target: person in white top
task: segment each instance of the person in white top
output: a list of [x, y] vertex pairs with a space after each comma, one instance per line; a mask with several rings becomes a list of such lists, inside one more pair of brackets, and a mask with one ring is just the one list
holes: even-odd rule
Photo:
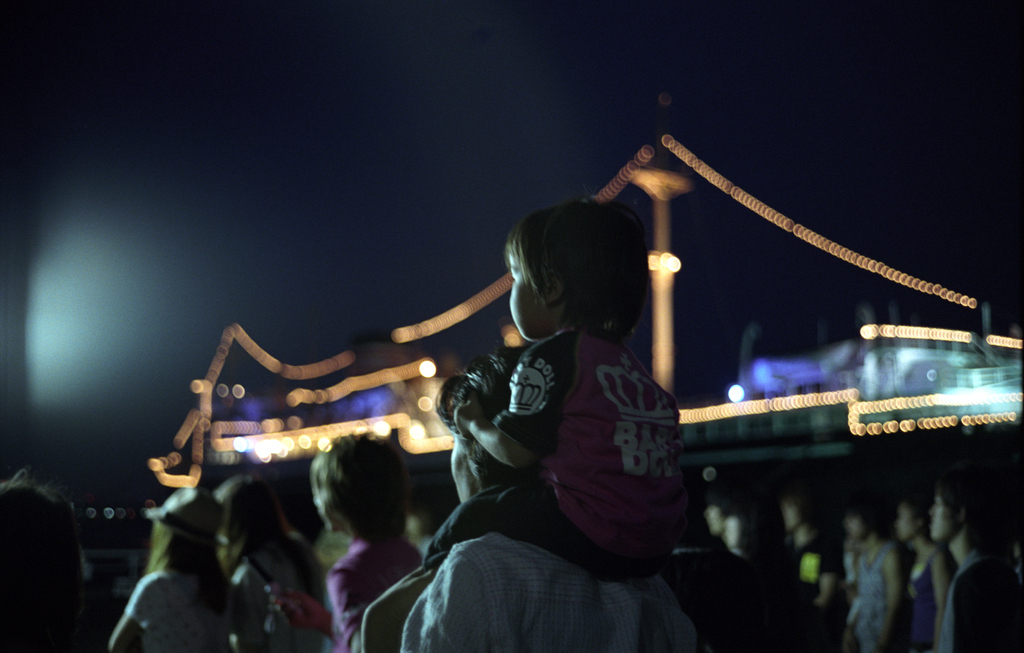
[[210, 492], [203, 488], [182, 488], [175, 491], [159, 510], [151, 511], [149, 516], [154, 521], [151, 542], [150, 558], [145, 575], [136, 586], [121, 618], [111, 636], [108, 646], [110, 653], [142, 650], [146, 653], [229, 653], [229, 616], [228, 581], [221, 568], [216, 553], [216, 536], [221, 524], [222, 508]]

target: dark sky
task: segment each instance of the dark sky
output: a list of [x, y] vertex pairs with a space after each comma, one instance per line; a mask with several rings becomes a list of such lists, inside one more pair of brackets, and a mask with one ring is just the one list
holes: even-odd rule
[[[666, 2], [187, 2], [4, 2], [1, 181], [5, 414], [0, 452], [4, 473], [26, 461], [80, 490], [133, 481], [153, 485], [144, 458], [163, 453], [194, 400], [187, 383], [204, 375], [225, 326], [238, 321], [258, 343], [286, 362], [307, 363], [347, 349], [356, 334], [411, 324], [453, 307], [503, 274], [501, 247], [508, 229], [527, 211], [603, 187], [643, 144], [655, 144], [658, 93], [671, 93], [669, 132], [740, 187], [809, 229], [902, 271], [990, 303], [996, 334], [1020, 322], [1020, 2], [952, 3], [739, 1]], [[694, 191], [673, 201], [673, 249], [684, 264], [675, 281], [676, 393], [682, 399], [721, 395], [736, 376], [740, 335], [751, 320], [762, 326], [755, 354], [789, 354], [814, 348], [823, 324], [829, 341], [856, 337], [856, 308], [863, 300], [887, 323], [892, 302], [904, 323], [982, 331], [981, 311], [959, 308], [843, 263], [777, 229], [699, 178]], [[463, 361], [495, 345], [508, 302], [500, 300], [467, 321], [419, 344], [428, 355], [455, 352]], [[636, 186], [619, 196], [650, 221], [650, 201]], [[649, 361], [649, 315], [631, 344]]]

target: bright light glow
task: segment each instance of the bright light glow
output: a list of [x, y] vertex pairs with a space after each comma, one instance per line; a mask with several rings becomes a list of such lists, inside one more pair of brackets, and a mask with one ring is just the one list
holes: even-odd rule
[[992, 335], [986, 336], [986, 341], [989, 345], [993, 346], [1018, 349], [1022, 349], [1022, 339], [1016, 338]]
[[409, 437], [415, 440], [421, 440], [425, 438], [427, 434], [424, 425], [417, 421], [411, 424], [409, 428]]
[[237, 437], [232, 440], [234, 450], [240, 453], [244, 453], [249, 450], [248, 441], [243, 437]]
[[377, 436], [382, 438], [388, 436], [391, 431], [391, 427], [386, 421], [381, 420], [374, 423], [372, 429], [373, 433]]
[[734, 384], [729, 388], [727, 393], [729, 400], [735, 403], [743, 401], [745, 394], [744, 388], [738, 384]]
[[523, 346], [526, 342], [519, 331], [513, 323], [504, 325], [501, 329], [501, 333], [504, 345], [507, 347], [516, 347]]
[[967, 344], [973, 341], [973, 336], [970, 332], [946, 329], [911, 326], [882, 324], [882, 325], [869, 324], [861, 327], [860, 334], [863, 339], [871, 340], [881, 337], [882, 338], [929, 340], [956, 342]]
[[420, 364], [419, 369], [420, 374], [424, 377], [429, 378], [433, 377], [436, 373], [437, 369], [433, 361], [429, 360], [425, 360]]
[[418, 408], [423, 412], [428, 412], [432, 410], [434, 403], [431, 397], [423, 396], [418, 399], [417, 404]]

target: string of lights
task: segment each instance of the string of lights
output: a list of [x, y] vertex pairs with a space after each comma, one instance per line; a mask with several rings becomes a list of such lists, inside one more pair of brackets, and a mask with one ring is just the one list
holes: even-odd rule
[[[190, 389], [199, 396], [198, 407], [190, 411], [173, 439], [174, 449], [181, 449], [192, 438], [192, 461], [187, 474], [171, 474], [166, 471], [182, 463], [182, 456], [176, 451], [164, 457], [151, 458], [146, 462], [161, 484], [170, 487], [196, 486], [201, 476], [206, 435], [210, 435], [211, 448], [216, 451], [230, 450], [232, 445], [225, 446], [229, 436], [252, 436], [284, 431], [309, 438], [309, 432], [302, 432], [301, 418], [293, 416], [287, 420], [265, 420], [258, 422], [240, 420], [212, 422], [214, 391], [223, 398], [230, 392], [237, 398], [244, 396], [244, 388], [238, 384], [231, 389], [217, 383], [232, 345], [236, 342], [254, 359], [270, 372], [291, 380], [307, 380], [321, 377], [350, 365], [355, 359], [354, 352], [346, 351], [313, 364], [297, 365], [284, 364], [261, 347], [236, 323], [226, 327], [205, 378], [191, 381]], [[424, 358], [404, 365], [380, 370], [369, 374], [349, 377], [329, 388], [312, 390], [304, 388], [293, 389], [285, 398], [290, 407], [305, 403], [324, 403], [338, 400], [351, 393], [418, 377], [430, 378], [436, 374], [436, 366], [430, 358]], [[270, 438], [257, 453], [262, 459], [270, 451], [277, 454], [290, 451], [288, 444], [294, 445], [294, 440], [279, 436]], [[359, 424], [325, 425], [333, 438], [359, 429]], [[380, 418], [375, 421], [387, 425], [388, 419]]]
[[654, 148], [645, 144], [637, 153], [631, 161], [625, 165], [611, 181], [595, 195], [595, 200], [600, 203], [604, 203], [613, 200], [630, 182], [637, 172], [653, 158], [655, 154]]
[[812, 245], [848, 263], [925, 294], [935, 295], [947, 301], [972, 309], [977, 308], [978, 303], [975, 298], [950, 290], [938, 284], [930, 283], [895, 269], [881, 262], [855, 252], [795, 222], [738, 187], [697, 157], [671, 136], [666, 134], [662, 138], [662, 144], [693, 170], [741, 204], [773, 224]]
[[448, 328], [464, 320], [483, 308], [511, 289], [512, 283], [511, 275], [507, 273], [487, 287], [466, 301], [439, 315], [414, 325], [394, 329], [392, 333], [392, 340], [396, 343], [401, 344], [418, 340]]

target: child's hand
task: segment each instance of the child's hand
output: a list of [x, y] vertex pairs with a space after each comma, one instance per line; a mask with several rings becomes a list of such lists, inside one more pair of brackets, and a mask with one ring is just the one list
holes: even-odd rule
[[504, 464], [518, 468], [526, 467], [539, 461], [540, 457], [505, 434], [484, 416], [483, 408], [475, 391], [471, 392], [465, 401], [455, 411], [454, 418], [458, 432], [455, 436], [467, 440], [474, 440], [483, 446], [491, 455]]
[[294, 590], [284, 590], [277, 602], [281, 609], [288, 619], [290, 625], [294, 627], [315, 629], [332, 638], [332, 615], [325, 607], [314, 598], [303, 592]]
[[483, 410], [476, 391], [471, 391], [465, 401], [456, 409], [454, 414], [455, 422], [459, 432], [457, 435], [465, 439], [474, 440], [473, 432], [471, 426], [473, 422], [478, 420], [483, 419]]

